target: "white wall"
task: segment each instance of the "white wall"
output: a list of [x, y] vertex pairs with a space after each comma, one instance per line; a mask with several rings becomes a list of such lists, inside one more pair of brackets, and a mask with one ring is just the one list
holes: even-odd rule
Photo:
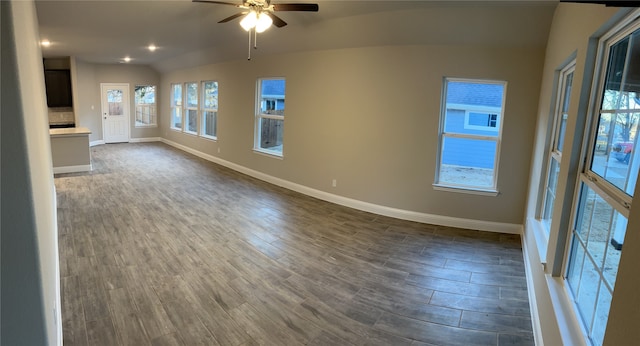
[[42, 59], [34, 4], [30, 1], [0, 1], [2, 46], [1, 85], [2, 98], [1, 111], [1, 159], [2, 219], [1, 286], [2, 306], [1, 345], [52, 345], [61, 344], [60, 291], [55, 196], [48, 129], [48, 123]]
[[[219, 81], [219, 122], [217, 143], [169, 129], [170, 113], [170, 99], [162, 99], [161, 137], [204, 153], [271, 176], [324, 192], [373, 204], [416, 213], [515, 225], [516, 229], [522, 224], [531, 149], [537, 104], [536, 96], [539, 92], [544, 50], [540, 47], [486, 47], [467, 45], [448, 46], [392, 46], [330, 50], [278, 55], [250, 60], [207, 65], [163, 74], [161, 88], [163, 95], [170, 95], [170, 84], [213, 79]], [[508, 84], [498, 182], [499, 196], [493, 197], [438, 191], [433, 189], [437, 149], [441, 91], [443, 76], [507, 80]], [[253, 153], [255, 88], [258, 77], [286, 77], [286, 105], [284, 131], [284, 160]], [[337, 179], [337, 188], [330, 187], [333, 179]]]

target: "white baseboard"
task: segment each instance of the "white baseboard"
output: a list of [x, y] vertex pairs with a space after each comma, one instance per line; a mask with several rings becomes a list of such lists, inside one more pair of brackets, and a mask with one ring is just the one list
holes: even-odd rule
[[130, 138], [129, 142], [132, 143], [155, 142], [158, 142], [163, 140], [159, 137], [147, 137], [145, 138]]
[[540, 322], [540, 318], [536, 296], [534, 279], [534, 275], [532, 269], [532, 264], [530, 261], [528, 245], [525, 234], [521, 234], [521, 238], [523, 257], [529, 302], [533, 336], [534, 336], [534, 341], [536, 346], [543, 346], [544, 344], [542, 329]]
[[522, 234], [522, 225], [467, 219], [445, 216], [429, 214], [383, 206], [333, 194], [288, 181], [233, 163], [166, 139], [161, 137], [162, 142], [179, 149], [204, 159], [221, 165], [239, 172], [284, 188], [323, 200], [348, 207], [376, 214], [405, 220], [438, 225], [493, 232], [513, 234]]
[[95, 141], [91, 141], [89, 145], [90, 145], [90, 147], [98, 145], [102, 145], [105, 144], [104, 140], [97, 140]]
[[90, 171], [92, 170], [92, 165], [90, 164], [88, 165], [64, 166], [58, 167], [53, 167], [53, 173], [55, 174], [68, 173], [83, 172]]

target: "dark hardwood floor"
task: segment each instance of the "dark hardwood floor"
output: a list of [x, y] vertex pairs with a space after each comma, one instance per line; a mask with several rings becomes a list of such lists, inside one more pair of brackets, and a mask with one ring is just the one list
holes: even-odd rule
[[64, 333], [64, 345], [508, 345], [533, 345], [533, 340], [522, 253], [519, 236], [449, 228], [397, 220], [334, 205], [253, 179], [159, 143], [101, 145], [91, 148], [94, 170], [90, 173], [56, 175]]

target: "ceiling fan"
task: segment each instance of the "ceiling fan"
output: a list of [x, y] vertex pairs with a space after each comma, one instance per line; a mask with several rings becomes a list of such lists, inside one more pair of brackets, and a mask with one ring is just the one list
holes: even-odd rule
[[254, 49], [257, 49], [257, 34], [263, 32], [273, 25], [279, 28], [286, 26], [286, 22], [273, 13], [280, 11], [295, 11], [318, 12], [319, 8], [318, 4], [310, 3], [285, 3], [271, 4], [271, 0], [242, 0], [241, 4], [222, 1], [206, 0], [191, 0], [194, 2], [227, 5], [233, 6], [242, 9], [243, 11], [230, 16], [219, 21], [218, 23], [225, 23], [240, 17], [244, 16], [240, 23], [243, 29], [249, 32], [249, 49], [248, 60], [251, 60], [251, 35], [253, 30], [254, 42]]
[[640, 1], [618, 1], [596, 0], [560, 0], [560, 2], [571, 3], [597, 4], [601, 4], [610, 7], [640, 7]]
[[[231, 3], [231, 2], [208, 0], [191, 0], [194, 2], [229, 5], [245, 10], [223, 19], [218, 23], [225, 23], [247, 14], [243, 20], [252, 21], [251, 19], [247, 19], [253, 17], [252, 12], [258, 17], [262, 14], [264, 14], [264, 18], [270, 18], [276, 27], [282, 27], [287, 25], [287, 23], [272, 12], [281, 11], [295, 11], [318, 12], [319, 8], [318, 4], [310, 3], [285, 3], [271, 4], [271, 0], [243, 0], [241, 4]], [[259, 21], [260, 17], [255, 19]], [[264, 21], [268, 21], [268, 19], [263, 19]], [[257, 23], [253, 25], [257, 27]]]

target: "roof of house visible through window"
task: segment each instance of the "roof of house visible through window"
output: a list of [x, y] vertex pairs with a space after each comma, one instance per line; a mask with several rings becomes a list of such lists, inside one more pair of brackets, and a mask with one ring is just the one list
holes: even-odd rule
[[285, 79], [266, 79], [262, 81], [262, 96], [282, 96], [284, 99], [285, 91]]
[[498, 108], [502, 106], [502, 101], [504, 86], [500, 84], [490, 84], [461, 82], [449, 82], [447, 86], [447, 104], [458, 104], [479, 106], [492, 107], [496, 107]]

